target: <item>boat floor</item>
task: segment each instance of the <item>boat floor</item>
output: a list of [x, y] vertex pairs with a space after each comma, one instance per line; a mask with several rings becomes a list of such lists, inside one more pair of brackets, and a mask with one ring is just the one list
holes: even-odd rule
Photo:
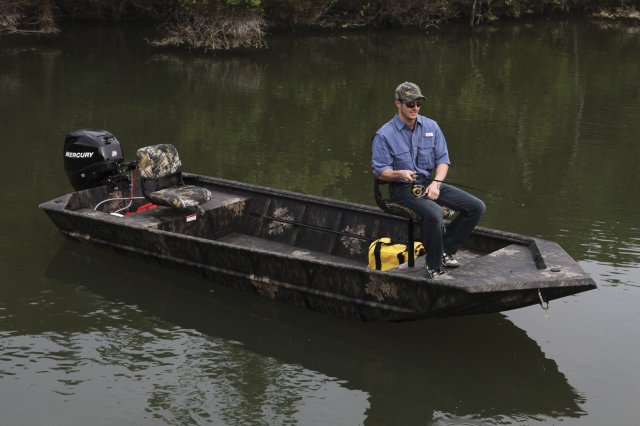
[[[460, 267], [453, 269], [447, 269], [445, 274], [435, 278], [435, 281], [440, 282], [444, 285], [457, 287], [472, 292], [498, 291], [518, 289], [527, 289], [530, 282], [538, 282], [546, 278], [556, 278], [571, 277], [573, 272], [570, 268], [560, 273], [549, 272], [545, 274], [538, 270], [528, 248], [517, 244], [512, 244], [487, 254], [464, 249], [459, 250], [456, 256], [460, 263]], [[329, 263], [335, 266], [343, 266], [347, 268], [367, 268], [367, 259], [363, 256], [362, 260], [345, 258], [325, 253], [238, 233], [232, 233], [220, 238], [220, 241], [237, 246], [319, 262]], [[407, 276], [421, 280], [427, 278], [425, 271], [425, 256], [416, 257], [414, 268], [409, 268], [407, 263], [384, 271], [390, 275]], [[551, 280], [549, 286], [557, 281]]]
[[272, 241], [239, 233], [231, 233], [219, 239], [222, 242], [235, 245], [269, 252], [273, 252], [289, 256], [311, 260], [343, 265], [351, 267], [355, 266], [360, 267], [366, 266], [363, 262], [338, 256], [294, 246], [288, 244]]
[[[321, 252], [293, 246], [283, 243], [268, 240], [239, 233], [231, 233], [219, 239], [219, 241], [229, 244], [270, 252], [273, 252], [289, 256], [310, 260], [342, 265], [349, 267], [367, 267], [367, 259], [357, 260], [333, 255]], [[425, 256], [421, 256], [415, 259], [415, 268], [408, 268], [408, 264], [406, 263], [394, 268], [387, 270], [387, 272], [404, 275], [425, 274], [424, 268], [425, 264]], [[482, 256], [478, 252], [462, 249], [455, 255], [462, 267], [466, 264]]]

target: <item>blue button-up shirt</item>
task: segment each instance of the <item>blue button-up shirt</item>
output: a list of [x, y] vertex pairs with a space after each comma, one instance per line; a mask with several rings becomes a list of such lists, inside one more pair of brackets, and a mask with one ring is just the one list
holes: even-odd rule
[[443, 133], [435, 121], [423, 116], [418, 115], [415, 126], [413, 130], [400, 119], [397, 114], [376, 132], [372, 142], [372, 164], [375, 175], [380, 176], [386, 169], [401, 170], [415, 170], [418, 174], [431, 178], [432, 170], [439, 164], [450, 164], [447, 145]]

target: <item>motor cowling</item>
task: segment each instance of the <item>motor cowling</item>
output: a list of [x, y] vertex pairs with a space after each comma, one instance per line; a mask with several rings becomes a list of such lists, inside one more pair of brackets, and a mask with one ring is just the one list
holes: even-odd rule
[[64, 167], [72, 186], [77, 190], [82, 190], [104, 185], [109, 182], [111, 177], [118, 175], [119, 171], [119, 166], [124, 160], [120, 143], [110, 132], [103, 130], [82, 129], [71, 132], [67, 135], [64, 144]]

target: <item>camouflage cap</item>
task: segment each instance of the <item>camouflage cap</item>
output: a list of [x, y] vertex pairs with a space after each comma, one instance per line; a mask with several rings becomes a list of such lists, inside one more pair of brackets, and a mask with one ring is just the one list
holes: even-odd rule
[[395, 93], [395, 99], [404, 102], [409, 102], [413, 101], [417, 99], [421, 99], [426, 100], [426, 99], [422, 94], [419, 87], [415, 84], [410, 82], [404, 82], [397, 86]]

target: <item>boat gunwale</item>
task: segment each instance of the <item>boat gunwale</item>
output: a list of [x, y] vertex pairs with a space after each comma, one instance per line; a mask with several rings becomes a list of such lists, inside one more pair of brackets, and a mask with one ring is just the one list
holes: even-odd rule
[[[387, 213], [377, 207], [323, 197], [285, 190], [266, 187], [257, 185], [185, 172], [183, 176], [185, 180], [190, 179], [201, 181], [205, 183], [252, 192], [256, 192], [268, 195], [280, 197], [332, 207], [342, 208], [346, 208], [353, 211], [358, 211], [393, 220], [405, 220], [398, 216]], [[473, 230], [473, 234], [496, 239], [513, 244], [517, 244], [525, 246], [529, 246], [537, 241], [550, 241], [542, 239], [512, 232], [478, 226]], [[74, 191], [55, 198], [40, 204], [39, 208], [44, 209], [49, 205], [55, 206], [55, 210], [63, 210], [69, 212], [73, 212], [77, 210], [66, 209], [66, 205], [72, 195], [81, 191]], [[64, 205], [61, 201], [65, 201]]]
[[[205, 183], [265, 194], [275, 196], [313, 203], [332, 207], [347, 208], [353, 211], [358, 211], [369, 214], [372, 214], [389, 219], [398, 220], [406, 220], [402, 217], [385, 212], [378, 207], [371, 206], [345, 201], [291, 191], [267, 187], [203, 175], [188, 173], [183, 173], [184, 179], [191, 179]], [[474, 229], [473, 233], [502, 240], [509, 243], [527, 246], [534, 243], [538, 240], [547, 241], [545, 240], [508, 231], [503, 231], [479, 226]]]

